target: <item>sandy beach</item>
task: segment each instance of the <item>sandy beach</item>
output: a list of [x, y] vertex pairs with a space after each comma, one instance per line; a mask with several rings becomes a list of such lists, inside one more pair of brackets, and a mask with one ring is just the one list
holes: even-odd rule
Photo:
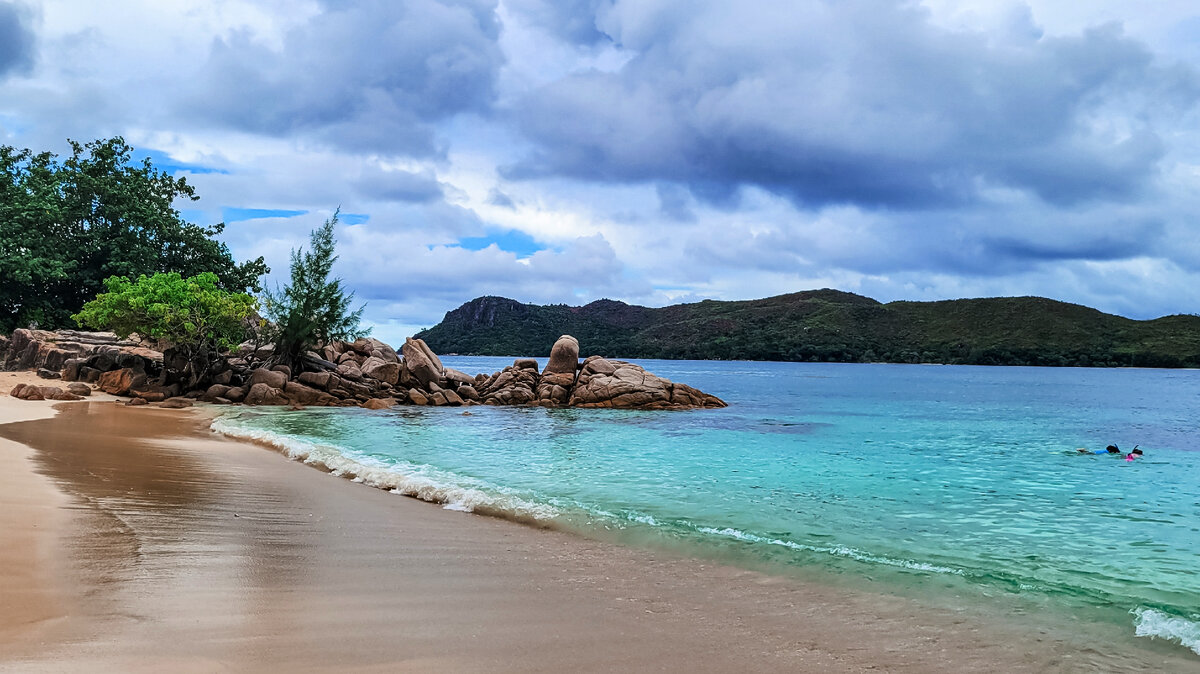
[[0, 447], [7, 469], [0, 476], [0, 667], [5, 671], [752, 671], [1139, 671], [1196, 671], [1196, 661], [1168, 646], [1126, 653], [1065, 631], [1054, 632], [987, 615], [923, 607], [906, 598], [831, 588], [740, 568], [607, 543], [487, 517], [456, 512], [333, 477], [261, 447], [224, 439], [209, 432], [203, 412], [130, 408], [107, 399], [53, 404], [0, 398]]

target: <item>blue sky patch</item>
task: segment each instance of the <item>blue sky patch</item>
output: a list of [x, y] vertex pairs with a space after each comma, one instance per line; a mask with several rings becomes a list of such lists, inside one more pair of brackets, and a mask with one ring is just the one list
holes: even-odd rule
[[306, 214], [307, 210], [262, 209], [256, 208], [247, 208], [225, 207], [222, 210], [222, 220], [227, 223], [256, 219], [271, 218], [288, 218]]
[[174, 160], [165, 152], [154, 150], [135, 149], [131, 154], [133, 161], [139, 163], [145, 158], [149, 158], [155, 168], [172, 175], [181, 172], [197, 174], [230, 174], [227, 170], [183, 162]]
[[548, 249], [549, 247], [538, 242], [532, 236], [516, 230], [489, 230], [484, 236], [463, 238], [458, 241], [457, 246], [469, 250], [475, 251], [482, 250], [493, 244], [502, 250], [516, 254], [520, 258], [528, 257], [539, 251]]
[[369, 214], [345, 213], [340, 213], [338, 216], [339, 222], [348, 225], [358, 225], [365, 224], [370, 218]]

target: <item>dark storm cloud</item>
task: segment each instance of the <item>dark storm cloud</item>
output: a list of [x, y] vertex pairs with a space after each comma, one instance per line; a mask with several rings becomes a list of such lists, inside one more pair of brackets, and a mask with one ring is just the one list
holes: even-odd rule
[[0, 77], [17, 72], [26, 72], [31, 68], [33, 61], [33, 33], [30, 27], [30, 14], [22, 6], [11, 3], [1, 3], [0, 8]]
[[1166, 150], [1155, 121], [1173, 107], [1192, 107], [1200, 93], [1194, 72], [1157, 66], [1150, 52], [1111, 25], [1070, 37], [1042, 37], [1026, 15], [1002, 34], [958, 34], [933, 25], [917, 5], [872, 2], [831, 3], [811, 0], [797, 3], [619, 3], [601, 10], [598, 24], [635, 56], [617, 72], [582, 71], [530, 93], [516, 109], [518, 123], [537, 149], [504, 171], [507, 178], [525, 178], [565, 174], [588, 180], [620, 182], [667, 181], [689, 186], [696, 197], [720, 203], [736, 199], [739, 185], [757, 185], [786, 196], [803, 207], [850, 203], [871, 208], [914, 209], [974, 205], [988, 189], [1017, 189], [1058, 207], [1138, 197], [1154, 177]]
[[441, 151], [433, 125], [461, 112], [486, 112], [493, 98], [497, 73], [504, 60], [496, 41], [499, 33], [494, 2], [439, 0], [325, 2], [323, 12], [285, 33], [282, 50], [271, 49], [244, 32], [215, 41], [201, 77], [201, 88], [186, 102], [187, 113], [209, 124], [276, 136], [304, 134], [350, 151], [391, 151], [417, 155], [433, 155]]

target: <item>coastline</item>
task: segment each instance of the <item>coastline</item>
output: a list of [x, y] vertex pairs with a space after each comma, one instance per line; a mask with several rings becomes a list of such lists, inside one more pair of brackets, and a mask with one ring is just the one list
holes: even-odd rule
[[[1197, 669], [1195, 661], [1168, 648], [1124, 655], [1005, 621], [930, 608], [890, 595], [848, 591], [652, 550], [636, 549], [483, 516], [453, 512], [326, 475], [258, 446], [215, 436], [198, 413], [134, 408], [92, 400], [57, 407], [60, 417], [0, 425], [5, 456], [21, 454], [31, 471], [9, 471], [6, 484], [26, 484], [40, 496], [37, 527], [14, 528], [6, 519], [0, 548], [21, 552], [36, 538], [39, 603], [55, 628], [40, 634], [0, 632], [0, 668], [24, 671], [276, 669], [286, 664], [308, 669], [496, 671], [635, 670], [865, 671], [1134, 670], [1150, 666], [1172, 671]], [[50, 413], [51, 405], [4, 398], [0, 410], [12, 421]]]

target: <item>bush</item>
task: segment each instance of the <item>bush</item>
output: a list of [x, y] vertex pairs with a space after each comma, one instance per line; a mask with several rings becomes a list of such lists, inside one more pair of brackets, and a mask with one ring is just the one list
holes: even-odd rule
[[219, 351], [231, 349], [242, 340], [247, 320], [255, 314], [257, 303], [249, 294], [231, 292], [220, 287], [218, 277], [212, 273], [202, 273], [186, 279], [176, 272], [139, 276], [135, 283], [124, 277], [110, 277], [104, 281], [107, 291], [84, 305], [81, 311], [71, 317], [81, 326], [113, 331], [122, 339], [133, 333], [169, 343], [182, 355], [185, 365], [179, 375], [191, 387], [205, 379]]

